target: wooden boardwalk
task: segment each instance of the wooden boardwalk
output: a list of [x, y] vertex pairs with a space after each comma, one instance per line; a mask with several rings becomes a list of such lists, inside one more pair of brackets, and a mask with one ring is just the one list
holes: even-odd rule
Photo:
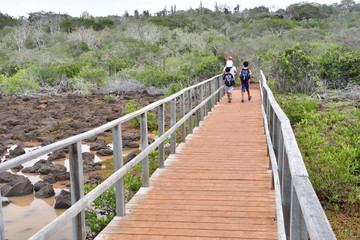
[[150, 179], [150, 187], [141, 189], [126, 206], [126, 217], [117, 217], [95, 238], [100, 240], [125, 239], [129, 240], [134, 239], [154, 240], [167, 239], [189, 240], [248, 239], [277, 239], [277, 230], [275, 217], [275, 201], [274, 192], [271, 188], [271, 173], [268, 169], [267, 149], [262, 121], [260, 93], [257, 85], [251, 85], [253, 100], [240, 103], [241, 94], [238, 88], [234, 91], [232, 103], [228, 103], [225, 97], [206, 118], [199, 128], [195, 129], [194, 134], [188, 136], [185, 144], [181, 144], [177, 149], [177, 154], [171, 155], [165, 162], [165, 168], [157, 170]]

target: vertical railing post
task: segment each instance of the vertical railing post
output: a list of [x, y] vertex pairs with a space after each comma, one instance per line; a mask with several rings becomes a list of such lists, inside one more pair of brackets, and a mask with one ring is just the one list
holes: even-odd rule
[[[204, 100], [204, 85], [201, 85], [200, 88], [200, 102], [202, 103]], [[200, 108], [200, 117], [202, 122], [204, 119], [204, 115], [205, 117], [204, 112], [204, 107], [206, 105], [203, 105], [203, 107]]]
[[[161, 104], [158, 108], [158, 132], [160, 138], [164, 133], [165, 127], [164, 104]], [[165, 160], [164, 153], [164, 142], [161, 142], [158, 148], [158, 164], [159, 168], [164, 168], [164, 158]]]
[[[83, 172], [82, 155], [81, 142], [77, 142], [69, 146], [69, 155], [70, 177], [71, 201], [72, 204], [74, 204], [84, 196], [84, 189]], [[74, 218], [72, 222], [73, 230], [73, 239], [80, 240], [85, 240], [85, 211], [83, 210]]]
[[[221, 77], [217, 77], [217, 91], [222, 85], [222, 81]], [[219, 91], [218, 94], [218, 101], [220, 101], [222, 97], [221, 91]]]
[[[189, 113], [192, 109], [192, 92], [191, 88], [188, 92], [188, 111]], [[193, 132], [193, 124], [192, 122], [193, 118], [191, 115], [188, 120], [189, 134], [192, 134]]]
[[[176, 98], [175, 98], [170, 101], [170, 127], [174, 126], [176, 123]], [[170, 145], [170, 151], [173, 155], [176, 151], [176, 131], [175, 131], [171, 134]]]
[[278, 149], [278, 156], [276, 158], [278, 166], [278, 170], [279, 178], [280, 183], [282, 183], [282, 179], [283, 175], [282, 173], [283, 171], [283, 167], [285, 159], [285, 150], [284, 139], [282, 131], [281, 130], [280, 135]]
[[[198, 97], [199, 92], [198, 87], [196, 87], [194, 88], [195, 102], [195, 106], [196, 108], [199, 104], [199, 95]], [[195, 126], [199, 126], [199, 121], [200, 123], [199, 116], [200, 118], [199, 114], [199, 110], [197, 110], [195, 114], [196, 121], [195, 122]]]
[[[211, 93], [212, 95], [215, 91], [216, 87], [215, 81], [213, 80], [211, 80]], [[212, 101], [212, 108], [215, 106], [216, 102], [216, 96], [213, 96], [212, 99], [211, 103]]]
[[284, 160], [282, 168], [282, 178], [281, 187], [282, 205], [284, 218], [284, 222], [287, 239], [291, 239], [289, 238], [290, 222], [290, 216], [291, 200], [292, 182], [288, 159], [286, 151], [285, 150], [284, 159]]
[[[211, 82], [208, 82], [207, 84], [208, 98], [211, 94], [211, 86], [212, 86]], [[207, 113], [209, 113], [211, 111], [212, 107], [212, 97], [208, 102], [208, 106]]]
[[[208, 95], [207, 83], [206, 83], [202, 85], [204, 87], [202, 87], [204, 98], [206, 98], [210, 95]], [[205, 105], [204, 103], [204, 116], [207, 116], [208, 112], [208, 108], [209, 104], [208, 101]]]
[[2, 197], [0, 192], [0, 204], [1, 202], [0, 207], [0, 239], [5, 239], [4, 223], [4, 217], [2, 207]]
[[[181, 94], [180, 99], [180, 118], [183, 118], [185, 115], [185, 99], [184, 94]], [[181, 142], [185, 142], [186, 138], [186, 129], [185, 125], [187, 124], [183, 123], [180, 128], [181, 134]]]
[[291, 213], [290, 220], [291, 218], [290, 225], [290, 238], [288, 239], [295, 240], [304, 240], [308, 239], [308, 234], [305, 222], [303, 216], [298, 198], [296, 191], [294, 187], [292, 187], [291, 194], [291, 200], [292, 198], [291, 205]]
[[[148, 134], [147, 117], [147, 113], [145, 112], [140, 115], [140, 132], [141, 151], [145, 150], [147, 148], [148, 144]], [[149, 159], [147, 155], [142, 161], [142, 186], [144, 187], [148, 187], [149, 185]]]
[[[113, 141], [113, 145], [114, 167], [114, 171], [116, 171], [120, 169], [123, 165], [123, 159], [122, 138], [122, 129], [121, 124], [118, 125], [112, 128]], [[123, 177], [117, 181], [115, 185], [116, 193], [115, 191], [116, 199], [116, 215], [119, 216], [125, 216], [125, 198], [124, 181]]]

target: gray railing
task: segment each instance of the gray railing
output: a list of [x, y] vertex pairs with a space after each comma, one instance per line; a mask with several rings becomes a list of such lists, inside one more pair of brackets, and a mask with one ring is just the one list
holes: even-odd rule
[[[21, 164], [59, 149], [67, 147], [69, 151], [71, 195], [72, 206], [59, 216], [35, 234], [30, 239], [48, 239], [56, 232], [69, 222], [72, 221], [73, 233], [73, 239], [85, 239], [85, 208], [91, 205], [94, 200], [115, 184], [116, 192], [116, 212], [117, 216], [121, 216], [125, 215], [125, 196], [123, 176], [128, 172], [137, 164], [141, 162], [142, 166], [142, 186], [145, 187], [149, 186], [149, 163], [148, 156], [153, 150], [158, 149], [159, 154], [158, 159], [158, 165], [160, 168], [164, 167], [164, 141], [170, 137], [170, 153], [176, 153], [176, 132], [179, 128], [181, 141], [185, 142], [186, 135], [193, 132], [193, 127], [198, 126], [200, 122], [221, 98], [224, 94], [224, 90], [222, 82], [221, 75], [219, 75], [195, 85], [182, 90], [162, 100], [153, 103], [133, 113], [126, 115], [90, 131], [65, 139], [43, 147], [0, 164], [0, 172], [3, 172]], [[98, 135], [111, 129], [113, 140], [114, 162], [115, 172], [108, 178], [89, 193], [84, 196], [83, 184], [83, 175], [81, 141]], [[122, 151], [122, 124], [136, 117], [140, 117], [140, 145], [141, 151], [137, 156], [123, 166]], [[152, 144], [148, 145], [148, 137], [147, 112], [157, 110], [159, 137]], [[5, 239], [3, 216], [1, 205], [0, 206], [0, 240]], [[169, 104], [170, 109], [169, 113], [170, 123], [169, 129], [165, 132], [165, 112], [166, 104]]]
[[273, 171], [273, 187], [275, 188], [277, 212], [276, 215], [278, 222], [279, 239], [306, 240], [309, 238], [313, 240], [332, 240], [336, 239], [332, 229], [314, 190], [312, 186], [292, 129], [289, 120], [275, 100], [271, 90], [267, 85], [265, 76], [261, 70], [261, 79], [260, 81], [265, 129], [269, 151], [270, 165]]

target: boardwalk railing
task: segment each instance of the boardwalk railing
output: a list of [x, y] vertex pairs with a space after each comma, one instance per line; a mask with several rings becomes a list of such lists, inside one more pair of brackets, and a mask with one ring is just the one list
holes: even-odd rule
[[[276, 216], [278, 221], [279, 239], [296, 239], [307, 240], [308, 236], [313, 240], [335, 240], [336, 238], [311, 183], [293, 132], [289, 120], [275, 100], [271, 90], [267, 85], [265, 76], [261, 70], [261, 79], [260, 81], [265, 129], [269, 151], [270, 165], [273, 171], [273, 184], [275, 189], [277, 210]], [[281, 195], [281, 204], [278, 200]]]
[[[224, 90], [222, 82], [221, 75], [219, 75], [182, 90], [162, 100], [153, 103], [133, 113], [126, 115], [90, 131], [62, 140], [4, 162], [0, 164], [0, 172], [4, 172], [21, 164], [59, 149], [67, 147], [69, 151], [70, 172], [71, 194], [72, 206], [29, 239], [48, 239], [56, 232], [69, 222], [72, 221], [73, 233], [73, 239], [85, 239], [85, 208], [91, 205], [94, 200], [115, 184], [116, 192], [116, 212], [117, 216], [125, 216], [125, 196], [123, 177], [128, 172], [137, 164], [141, 162], [142, 166], [142, 186], [145, 187], [149, 186], [149, 163], [148, 156], [153, 150], [158, 149], [159, 155], [159, 160], [158, 164], [160, 168], [164, 167], [164, 141], [170, 138], [170, 152], [175, 154], [176, 148], [176, 134], [179, 128], [181, 141], [185, 142], [186, 135], [192, 133], [194, 127], [199, 125], [200, 122], [221, 98], [224, 94]], [[89, 193], [84, 196], [83, 184], [83, 175], [81, 141], [101, 134], [111, 129], [113, 140], [114, 162], [115, 172], [108, 178]], [[122, 124], [136, 117], [140, 118], [140, 141], [141, 153], [124, 165], [122, 155]], [[148, 145], [148, 137], [147, 112], [157, 110], [159, 138], [155, 140], [152, 144]], [[0, 240], [5, 239], [3, 215], [1, 205], [0, 206]], [[165, 115], [166, 104], [170, 105], [169, 117], [170, 121], [169, 129], [165, 132]]]

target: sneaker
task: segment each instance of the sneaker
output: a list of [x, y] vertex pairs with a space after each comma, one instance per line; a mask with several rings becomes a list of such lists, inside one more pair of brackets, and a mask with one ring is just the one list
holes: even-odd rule
[[242, 104], [244, 101], [245, 100], [241, 100]]
[[228, 101], [228, 103], [231, 103], [231, 98], [229, 98]]
[[249, 96], [248, 98], [249, 102], [252, 98], [252, 96]]

